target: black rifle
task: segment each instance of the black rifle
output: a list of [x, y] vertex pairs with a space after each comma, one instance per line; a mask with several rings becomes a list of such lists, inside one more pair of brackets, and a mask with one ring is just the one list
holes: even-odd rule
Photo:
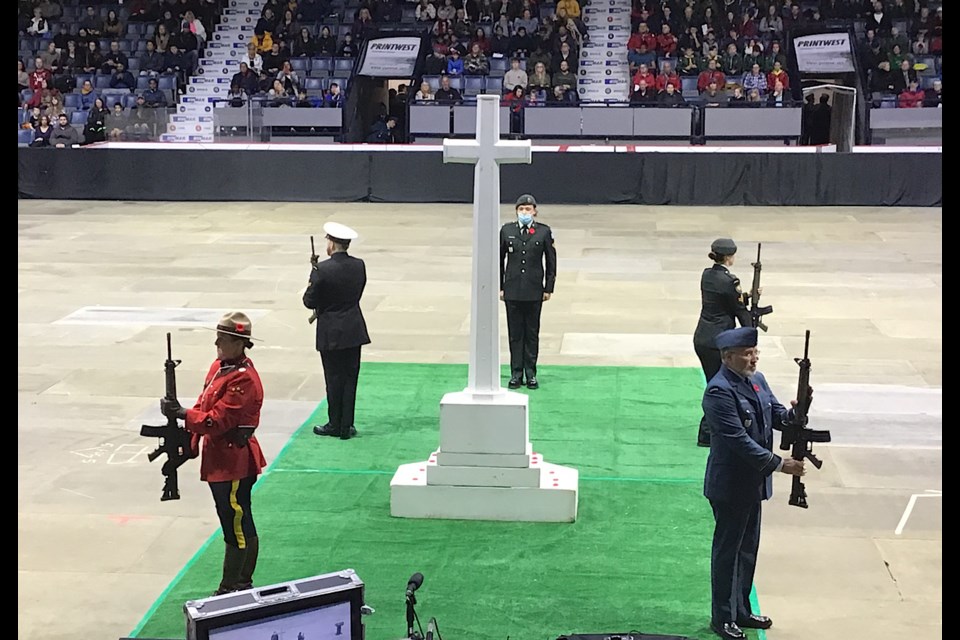
[[[162, 493], [161, 501], [176, 500], [180, 498], [178, 483], [177, 469], [191, 457], [190, 442], [190, 433], [180, 426], [176, 417], [169, 417], [166, 425], [160, 426], [141, 425], [140, 436], [160, 438], [160, 445], [148, 455], [150, 463], [165, 453], [167, 457], [161, 470], [165, 479]], [[166, 333], [167, 357], [164, 364], [165, 376], [165, 400], [177, 400], [175, 369], [182, 361], [172, 359], [171, 334]]]
[[[319, 256], [315, 252], [314, 238], [311, 234], [310, 238], [311, 248], [311, 254], [310, 258], [311, 264], [315, 269]], [[308, 320], [308, 323], [312, 324], [317, 318], [317, 311], [314, 309], [311, 315]]]
[[762, 316], [772, 313], [773, 306], [759, 307], [760, 291], [760, 281], [762, 266], [760, 256], [762, 244], [758, 243], [757, 259], [755, 263], [751, 263], [753, 268], [753, 279], [750, 293], [748, 295], [750, 308], [749, 311], [752, 321], [752, 326], [760, 329], [765, 332], [769, 329], [762, 320]]
[[[810, 331], [806, 330], [803, 359], [794, 358], [800, 369], [796, 405], [793, 409], [793, 419], [783, 425], [780, 446], [780, 450], [791, 450], [791, 457], [796, 461], [808, 460], [819, 470], [822, 466], [822, 462], [812, 453], [812, 442], [831, 442], [831, 433], [827, 430], [815, 430], [807, 427], [811, 395], [809, 381], [811, 362], [808, 356]], [[793, 476], [789, 505], [808, 508], [805, 486], [800, 476]]]

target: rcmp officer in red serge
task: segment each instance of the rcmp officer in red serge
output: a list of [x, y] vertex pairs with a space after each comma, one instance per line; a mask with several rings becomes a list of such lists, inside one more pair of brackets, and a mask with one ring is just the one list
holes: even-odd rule
[[556, 277], [556, 252], [550, 227], [534, 220], [537, 214], [537, 203], [532, 195], [525, 194], [518, 197], [515, 207], [518, 220], [503, 225], [500, 232], [500, 298], [505, 302], [509, 339], [511, 375], [508, 385], [511, 389], [519, 388], [525, 381], [529, 389], [538, 389], [537, 370], [540, 320], [543, 301], [549, 300], [553, 293]]
[[332, 221], [323, 225], [327, 241], [327, 260], [316, 263], [311, 271], [308, 286], [303, 296], [303, 304], [316, 312], [316, 349], [320, 353], [324, 372], [328, 410], [328, 422], [322, 426], [315, 426], [313, 430], [316, 435], [338, 437], [346, 441], [358, 433], [354, 425], [355, 404], [361, 360], [361, 346], [371, 343], [359, 303], [366, 284], [365, 264], [362, 260], [348, 255], [350, 241], [358, 237], [357, 232], [346, 226]]
[[[739, 279], [728, 270], [734, 264], [737, 247], [734, 241], [728, 238], [718, 238], [712, 244], [708, 257], [714, 262], [713, 266], [703, 271], [700, 285], [702, 306], [697, 326], [694, 335], [694, 347], [708, 383], [717, 373], [721, 365], [720, 353], [715, 344], [716, 337], [723, 331], [735, 328], [738, 320], [742, 327], [752, 327], [752, 320], [744, 302]], [[710, 444], [710, 434], [706, 424], [706, 417], [700, 420], [697, 444], [707, 448]]]
[[767, 629], [773, 625], [770, 618], [752, 613], [749, 597], [753, 581], [759, 545], [761, 522], [761, 503], [772, 496], [772, 474], [777, 471], [793, 475], [804, 475], [804, 462], [773, 454], [773, 431], [792, 418], [792, 412], [778, 402], [762, 374], [758, 371], [757, 328], [747, 327], [724, 331], [715, 338], [722, 362], [718, 372], [708, 383], [701, 403], [711, 433], [710, 450], [705, 470], [704, 495], [710, 502], [715, 518], [711, 560], [712, 607], [711, 627], [721, 638], [734, 639], [746, 638], [741, 628]]
[[202, 440], [201, 479], [209, 484], [223, 532], [225, 547], [222, 580], [214, 595], [251, 588], [259, 550], [259, 541], [251, 509], [251, 490], [266, 461], [254, 432], [258, 425], [264, 396], [260, 378], [252, 362], [246, 355], [246, 349], [253, 347], [252, 323], [244, 313], [232, 312], [223, 316], [216, 327], [217, 358], [208, 370], [202, 391], [195, 405], [189, 409], [182, 407], [177, 400], [161, 399], [161, 411], [165, 416], [184, 420], [185, 427], [192, 435], [191, 447], [194, 457], [200, 453]]

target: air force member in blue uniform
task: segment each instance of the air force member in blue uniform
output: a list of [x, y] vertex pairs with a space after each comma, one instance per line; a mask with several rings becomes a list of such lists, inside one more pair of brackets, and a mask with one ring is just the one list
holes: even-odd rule
[[727, 329], [715, 338], [722, 362], [718, 373], [708, 382], [702, 405], [711, 436], [704, 485], [704, 495], [710, 502], [715, 518], [711, 560], [712, 605], [711, 628], [721, 637], [731, 639], [746, 638], [742, 628], [768, 629], [772, 624], [770, 618], [753, 614], [749, 600], [758, 552], [761, 522], [761, 503], [772, 496], [772, 474], [777, 471], [801, 477], [804, 473], [804, 462], [781, 457], [773, 453], [773, 432], [792, 418], [792, 411], [779, 403], [762, 374], [758, 370], [757, 328]]

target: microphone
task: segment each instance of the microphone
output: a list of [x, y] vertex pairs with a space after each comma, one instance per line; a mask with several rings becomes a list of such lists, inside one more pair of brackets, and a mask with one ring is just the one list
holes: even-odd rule
[[436, 618], [431, 618], [428, 623], [427, 630], [425, 635], [424, 640], [435, 640], [435, 636], [436, 630], [437, 625]]
[[423, 582], [424, 577], [421, 572], [416, 572], [409, 578], [406, 590], [406, 596], [411, 597], [415, 591], [421, 587]]

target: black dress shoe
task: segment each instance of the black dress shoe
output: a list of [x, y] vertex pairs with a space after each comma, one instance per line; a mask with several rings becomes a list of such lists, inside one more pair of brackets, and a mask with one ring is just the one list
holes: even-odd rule
[[536, 377], [532, 377], [527, 380], [527, 385], [526, 385], [528, 389], [537, 389], [539, 388], [539, 384]]
[[738, 620], [737, 624], [739, 627], [753, 629], [768, 629], [772, 627], [772, 621], [769, 617], [751, 614], [748, 619]]
[[329, 423], [322, 426], [314, 426], [313, 429], [314, 434], [320, 436], [324, 436], [339, 437], [340, 435], [339, 430], [333, 429]]
[[511, 377], [508, 383], [508, 388], [513, 389], [519, 389], [522, 385], [522, 380], [519, 376]]
[[339, 436], [341, 440], [348, 440], [353, 437], [357, 436], [357, 431], [355, 427], [351, 426], [346, 433], [341, 433]]
[[729, 622], [718, 625], [711, 622], [710, 628], [720, 637], [732, 640], [741, 640], [747, 637], [736, 623]]
[[698, 438], [697, 442], [697, 446], [699, 447], [703, 447], [708, 448], [711, 446], [710, 441], [709, 439], [703, 440], [705, 439], [700, 439]]

